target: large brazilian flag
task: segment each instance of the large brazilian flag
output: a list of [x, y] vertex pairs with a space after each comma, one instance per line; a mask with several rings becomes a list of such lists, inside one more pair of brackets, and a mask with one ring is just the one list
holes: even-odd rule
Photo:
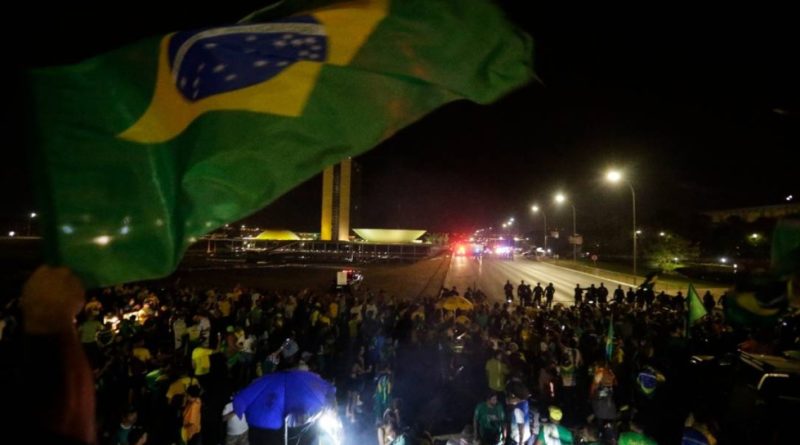
[[362, 0], [340, 3], [263, 22], [250, 22], [226, 27], [179, 32], [143, 42], [69, 66], [41, 69], [32, 73], [37, 159], [35, 166], [51, 261], [70, 266], [91, 286], [164, 276], [174, 270], [188, 245], [215, 228], [251, 214], [327, 166], [370, 149], [400, 129], [447, 102], [464, 98], [481, 103], [490, 102], [533, 79], [531, 38], [513, 28], [495, 6], [483, 0]]

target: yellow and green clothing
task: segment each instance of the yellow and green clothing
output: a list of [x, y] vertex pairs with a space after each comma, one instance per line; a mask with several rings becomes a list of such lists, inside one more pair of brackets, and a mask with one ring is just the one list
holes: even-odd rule
[[493, 357], [492, 359], [488, 360], [485, 367], [490, 389], [500, 392], [504, 391], [506, 382], [506, 378], [509, 373], [508, 367], [502, 362]]
[[192, 355], [192, 365], [196, 376], [202, 376], [208, 374], [210, 371], [211, 364], [210, 361], [210, 356], [215, 352], [208, 348], [201, 346], [194, 348]]

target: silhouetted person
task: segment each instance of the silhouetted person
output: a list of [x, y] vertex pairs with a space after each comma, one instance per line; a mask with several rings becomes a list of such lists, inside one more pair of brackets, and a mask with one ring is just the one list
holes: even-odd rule
[[613, 295], [613, 299], [616, 304], [622, 304], [624, 301], [625, 297], [625, 293], [623, 290], [621, 285], [618, 285], [617, 290], [616, 288]]
[[707, 313], [711, 314], [712, 313], [715, 306], [715, 300], [713, 296], [710, 292], [710, 290], [707, 290], [703, 297], [703, 304], [707, 312]]
[[579, 306], [582, 302], [582, 298], [583, 290], [580, 286], [580, 284], [576, 284], [576, 286], [574, 289], [574, 302], [576, 306]]

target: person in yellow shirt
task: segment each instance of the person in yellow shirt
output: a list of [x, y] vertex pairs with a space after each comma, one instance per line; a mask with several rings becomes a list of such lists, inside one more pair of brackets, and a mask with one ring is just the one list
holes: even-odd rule
[[215, 351], [211, 348], [200, 345], [192, 350], [192, 366], [194, 371], [194, 375], [199, 377], [209, 374], [211, 366], [211, 362], [210, 357]]
[[225, 297], [223, 297], [217, 304], [217, 306], [222, 316], [222, 317], [226, 318], [230, 316], [231, 310], [231, 302], [229, 298]]
[[140, 339], [135, 345], [132, 351], [132, 356], [140, 361], [144, 364], [148, 364], [153, 358], [151, 353], [149, 349], [144, 346], [144, 342]]
[[312, 328], [314, 325], [315, 327], [321, 313], [321, 305], [318, 301], [317, 303], [315, 303], [311, 313], [309, 316], [310, 321]]
[[326, 327], [331, 325], [331, 318], [327, 315], [320, 315], [317, 321], [317, 323], [321, 326], [322, 326]]
[[159, 308], [160, 304], [160, 300], [156, 294], [151, 292], [145, 299], [144, 302], [146, 304], [152, 308], [156, 309]]
[[333, 320], [334, 320], [338, 317], [339, 311], [339, 305], [337, 301], [336, 300], [332, 300], [329, 305], [329, 317]]
[[491, 390], [498, 392], [503, 392], [505, 388], [506, 380], [509, 373], [509, 370], [507, 366], [503, 361], [503, 351], [496, 351], [494, 357], [488, 360], [485, 367], [488, 381], [488, 385]]
[[184, 396], [190, 386], [200, 386], [199, 381], [195, 378], [187, 376], [184, 372], [184, 375], [183, 375], [170, 384], [166, 393], [167, 402], [171, 404], [174, 397], [177, 396]]
[[85, 313], [96, 317], [102, 312], [103, 306], [99, 301], [97, 297], [93, 296], [86, 304], [84, 308]]

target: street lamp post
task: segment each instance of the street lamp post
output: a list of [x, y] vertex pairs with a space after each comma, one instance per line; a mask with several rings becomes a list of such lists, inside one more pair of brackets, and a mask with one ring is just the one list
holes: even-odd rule
[[[636, 217], [636, 204], [635, 191], [630, 181], [625, 180], [625, 182], [630, 188], [632, 200], [632, 220], [633, 228], [632, 226], [633, 248], [633, 274], [634, 284], [636, 284], [637, 270], [637, 240]], [[607, 173], [606, 177], [610, 182], [615, 183], [623, 180], [622, 174], [618, 171], [612, 170]]]
[[546, 257], [547, 249], [547, 222], [546, 213], [536, 205], [533, 205], [531, 209], [533, 213], [537, 213], [541, 211], [543, 218], [544, 227], [543, 234], [543, 242], [545, 254]]
[[[569, 203], [573, 211], [573, 237], [572, 241], [573, 247], [573, 261], [577, 263], [577, 241], [576, 218], [576, 209], [573, 203]], [[560, 204], [566, 202], [566, 196], [560, 193], [555, 196], [556, 202]]]
[[632, 201], [632, 214], [633, 234], [632, 232], [633, 240], [633, 276], [634, 284], [636, 284], [637, 270], [637, 241], [636, 218], [636, 204], [635, 191], [631, 183], [627, 182], [629, 187], [631, 191]]
[[576, 218], [576, 210], [574, 204], [570, 204], [572, 208], [573, 212], [573, 262], [577, 262], [577, 241]]

